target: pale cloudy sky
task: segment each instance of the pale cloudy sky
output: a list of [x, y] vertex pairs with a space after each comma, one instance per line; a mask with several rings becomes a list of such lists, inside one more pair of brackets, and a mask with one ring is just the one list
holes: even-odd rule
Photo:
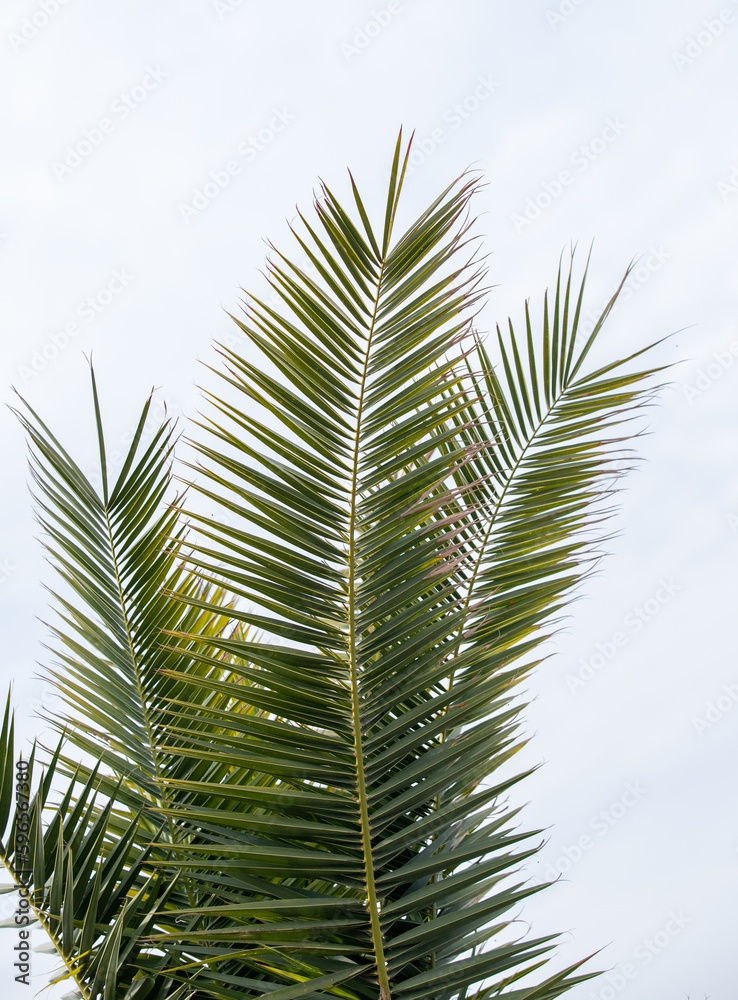
[[[738, 275], [738, 3], [734, 0], [619, 0], [398, 0], [305, 2], [301, 0], [181, 0], [177, 3], [5, 0], [0, 13], [2, 148], [0, 198], [1, 385], [7, 402], [14, 383], [91, 469], [95, 466], [85, 356], [93, 350], [111, 439], [122, 443], [151, 385], [174, 414], [194, 412], [200, 360], [212, 360], [210, 339], [225, 336], [242, 285], [255, 286], [268, 238], [284, 244], [296, 204], [307, 208], [318, 176], [340, 189], [349, 165], [372, 204], [379, 204], [397, 127], [416, 128], [415, 166], [405, 194], [408, 218], [469, 164], [483, 170], [488, 184], [477, 200], [494, 287], [481, 325], [519, 316], [526, 296], [538, 302], [565, 246], [595, 244], [588, 310], [603, 305], [632, 257], [641, 257], [601, 350], [622, 353], [679, 330], [655, 355], [663, 363], [679, 362], [638, 446], [645, 460], [626, 485], [608, 558], [587, 586], [529, 689], [528, 730], [534, 735], [519, 763], [546, 762], [518, 793], [527, 826], [547, 827], [549, 839], [531, 876], [563, 871], [565, 880], [530, 902], [520, 916], [538, 933], [565, 931], [561, 962], [604, 948], [599, 961], [613, 973], [568, 995], [574, 1000], [735, 1000], [734, 936], [738, 851], [735, 762], [738, 745], [738, 667], [735, 638], [738, 538], [738, 329], [735, 291]], [[46, 598], [40, 582], [53, 582], [37, 543], [26, 487], [24, 444], [13, 417], [0, 413], [3, 481], [0, 526], [0, 592], [4, 661], [26, 737], [38, 731], [31, 712], [49, 694], [31, 677], [42, 652]], [[10, 949], [0, 942], [0, 962], [9, 1000], [30, 995], [12, 980]], [[35, 955], [35, 983], [41, 988], [52, 960]]]

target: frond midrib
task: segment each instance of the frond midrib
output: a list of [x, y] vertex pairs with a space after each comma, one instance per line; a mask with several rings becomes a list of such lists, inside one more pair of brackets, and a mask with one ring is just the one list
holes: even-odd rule
[[[559, 390], [554, 395], [548, 407], [536, 422], [530, 421], [531, 427], [528, 435], [513, 465], [507, 469], [504, 483], [493, 505], [492, 511], [488, 514], [486, 527], [474, 561], [474, 567], [469, 579], [466, 581], [467, 591], [463, 606], [467, 611], [474, 594], [475, 582], [488, 551], [489, 540], [502, 509], [505, 497], [512, 487], [521, 464], [530, 448], [534, 446], [538, 435], [544, 431], [548, 421], [561, 402], [569, 388], [569, 384], [562, 384]], [[457, 651], [463, 636], [460, 631], [454, 651]], [[452, 672], [450, 684], [454, 680]]]
[[[116, 589], [120, 605], [124, 630], [132, 669], [132, 675], [140, 705], [146, 739], [146, 743], [153, 769], [152, 777], [159, 793], [155, 803], [157, 807], [172, 807], [166, 783], [162, 780], [162, 769], [158, 754], [154, 728], [146, 697], [142, 676], [142, 666], [134, 645], [134, 630], [130, 621], [126, 599], [120, 574], [119, 560], [111, 523], [109, 503], [103, 505], [104, 522], [109, 544]], [[176, 825], [172, 816], [167, 814], [166, 820], [171, 844], [177, 844], [179, 839]], [[196, 903], [189, 885], [186, 881], [186, 891], [191, 904]]]
[[358, 573], [357, 554], [358, 507], [360, 499], [358, 483], [362, 424], [373, 337], [376, 326], [378, 309], [387, 257], [383, 257], [377, 279], [375, 299], [367, 333], [365, 354], [363, 360], [356, 415], [356, 425], [353, 448], [349, 503], [347, 579], [349, 662], [353, 735], [355, 747], [360, 830], [363, 848], [367, 899], [375, 958], [380, 988], [380, 1000], [390, 1000], [388, 969], [384, 953], [383, 935], [379, 917], [379, 898], [376, 890], [367, 785], [364, 764], [364, 754], [359, 687], [358, 643], [356, 614]]

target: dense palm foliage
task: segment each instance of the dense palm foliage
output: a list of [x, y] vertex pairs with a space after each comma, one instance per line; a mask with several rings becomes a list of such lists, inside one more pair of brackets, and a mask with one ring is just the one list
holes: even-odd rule
[[[111, 483], [94, 375], [93, 390], [102, 486], [98, 491], [40, 418], [25, 403], [18, 412], [30, 440], [35, 494], [49, 552], [65, 584], [56, 601], [54, 677], [67, 708], [52, 720], [62, 740], [41, 771], [35, 759], [29, 842], [31, 903], [82, 997], [354, 998], [358, 1000], [492, 998], [553, 1000], [590, 975], [579, 967], [548, 971], [552, 939], [517, 937], [512, 924], [524, 900], [542, 887], [527, 885], [519, 867], [540, 847], [539, 831], [521, 831], [504, 795], [522, 776], [505, 766], [520, 746], [518, 692], [571, 589], [593, 564], [612, 485], [627, 465], [627, 422], [652, 392], [647, 371], [632, 371], [622, 359], [588, 371], [586, 362], [609, 308], [588, 338], [577, 336], [584, 284], [560, 269], [552, 302], [544, 300], [542, 333], [536, 335], [526, 306], [523, 335], [498, 333], [496, 368], [472, 327], [484, 280], [470, 234], [469, 206], [477, 181], [466, 175], [444, 192], [398, 239], [394, 227], [406, 160], [398, 139], [382, 227], [375, 231], [352, 178], [350, 212], [323, 186], [312, 222], [300, 216], [299, 263], [274, 250], [267, 277], [283, 309], [248, 295], [237, 323], [250, 342], [249, 354], [224, 347], [207, 413], [193, 431], [189, 485], [177, 498], [170, 494], [172, 431], [166, 422], [146, 444], [147, 403], [123, 468]], [[18, 883], [17, 817], [12, 808], [13, 738], [9, 712], [1, 741], [0, 846], [6, 866]]]

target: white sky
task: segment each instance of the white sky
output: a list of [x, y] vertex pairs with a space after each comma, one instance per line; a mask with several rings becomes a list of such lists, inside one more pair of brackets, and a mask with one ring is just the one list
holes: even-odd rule
[[[409, 218], [470, 163], [482, 169], [489, 184], [477, 200], [494, 287], [481, 326], [519, 316], [526, 296], [538, 303], [565, 246], [596, 240], [588, 307], [602, 306], [633, 256], [644, 255], [630, 293], [613, 315], [601, 350], [614, 355], [679, 330], [655, 355], [663, 363], [679, 362], [638, 446], [646, 460], [628, 481], [608, 558], [588, 585], [530, 688], [527, 730], [534, 735], [519, 763], [546, 763], [519, 791], [526, 827], [548, 827], [549, 840], [531, 874], [565, 867], [567, 880], [528, 903], [523, 914], [536, 933], [568, 931], [559, 955], [562, 964], [604, 947], [599, 961], [615, 973], [567, 994], [574, 1000], [734, 1000], [734, 937], [738, 847], [735, 758], [738, 747], [738, 667], [734, 642], [738, 515], [736, 404], [738, 376], [736, 305], [738, 194], [738, 1], [534, 0], [401, 0], [351, 3], [248, 0], [92, 3], [88, 0], [5, 0], [0, 15], [2, 145], [0, 199], [1, 386], [8, 403], [14, 383], [92, 470], [94, 459], [85, 353], [94, 352], [110, 440], [123, 440], [152, 384], [173, 413], [194, 412], [199, 360], [212, 360], [209, 341], [228, 332], [241, 287], [257, 284], [267, 237], [284, 246], [296, 203], [307, 209], [318, 175], [343, 192], [348, 165], [371, 203], [378, 206], [398, 125], [417, 129], [419, 163], [407, 184], [405, 209]], [[54, 582], [38, 546], [26, 487], [25, 446], [13, 416], [3, 409], [1, 427], [0, 606], [5, 675], [13, 679], [23, 734], [37, 732], [31, 711], [48, 695], [32, 677], [45, 633], [46, 597], [39, 581]], [[31, 995], [12, 980], [11, 938], [0, 944], [0, 963], [7, 1000]], [[230, 165], [231, 179], [197, 212], [188, 211], [198, 190]], [[51, 960], [34, 955], [35, 982], [40, 989]], [[572, 690], [572, 677], [595, 657], [591, 679]], [[529, 224], [515, 219], [536, 201], [545, 206]]]

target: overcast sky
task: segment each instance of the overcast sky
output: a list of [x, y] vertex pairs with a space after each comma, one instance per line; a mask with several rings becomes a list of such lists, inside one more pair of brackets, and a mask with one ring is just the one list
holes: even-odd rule
[[[408, 220], [469, 164], [482, 170], [488, 183], [476, 201], [494, 288], [480, 322], [483, 328], [520, 315], [526, 296], [539, 303], [564, 247], [595, 241], [588, 311], [603, 306], [631, 259], [641, 257], [600, 348], [614, 356], [679, 330], [654, 353], [655, 361], [677, 364], [637, 446], [644, 461], [627, 482], [607, 559], [586, 587], [528, 690], [527, 729], [533, 736], [519, 763], [546, 763], [517, 793], [527, 827], [548, 827], [548, 843], [529, 871], [537, 879], [561, 870], [562, 883], [531, 900], [520, 915], [539, 934], [565, 930], [561, 963], [598, 950], [611, 975], [569, 993], [573, 1000], [733, 1000], [738, 828], [735, 761], [738, 750], [738, 667], [735, 638], [738, 537], [738, 329], [735, 292], [738, 276], [738, 1], [619, 0], [374, 0], [272, 0], [181, 0], [177, 3], [5, 0], [0, 11], [2, 147], [0, 197], [1, 386], [8, 403], [15, 384], [91, 471], [95, 460], [85, 355], [94, 352], [110, 441], [123, 442], [151, 385], [174, 415], [194, 412], [201, 361], [213, 361], [211, 340], [227, 335], [241, 286], [257, 287], [267, 238], [285, 245], [296, 204], [308, 208], [318, 176], [343, 193], [349, 165], [371, 204], [379, 206], [398, 126], [416, 130], [415, 164], [405, 192]], [[54, 582], [35, 537], [21, 432], [5, 408], [1, 426], [0, 607], [4, 674], [13, 679], [21, 731], [26, 738], [40, 730], [32, 711], [50, 695], [32, 675], [44, 653], [45, 584]], [[32, 995], [13, 980], [10, 942], [0, 956], [7, 1000]], [[52, 958], [34, 955], [35, 988], [43, 986]]]

